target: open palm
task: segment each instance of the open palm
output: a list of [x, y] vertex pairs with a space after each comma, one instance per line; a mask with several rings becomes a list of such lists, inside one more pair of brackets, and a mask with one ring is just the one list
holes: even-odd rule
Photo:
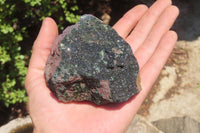
[[143, 5], [139, 5], [133, 8], [124, 15], [113, 27], [118, 33], [122, 37], [129, 43], [138, 61], [140, 68], [140, 74], [142, 91], [137, 95], [126, 102], [118, 104], [112, 104], [101, 106], [96, 106], [87, 102], [73, 103], [63, 103], [58, 101], [52, 94], [46, 84], [44, 76], [44, 69], [47, 58], [50, 52], [51, 45], [58, 34], [57, 24], [50, 18], [46, 18], [43, 22], [40, 32], [34, 44], [32, 56], [30, 62], [25, 84], [29, 98], [29, 110], [34, 126], [34, 133], [72, 133], [76, 132], [87, 133], [114, 133], [123, 132], [127, 127], [139, 108], [159, 74], [174, 46], [178, 37], [175, 32], [169, 30], [178, 15], [178, 9], [174, 6], [172, 6], [170, 0], [157, 0], [149, 9]]

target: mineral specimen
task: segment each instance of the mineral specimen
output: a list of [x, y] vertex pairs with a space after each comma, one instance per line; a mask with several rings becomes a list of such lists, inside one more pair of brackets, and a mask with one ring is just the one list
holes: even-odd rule
[[51, 49], [51, 52], [48, 58], [45, 69], [45, 76], [47, 84], [50, 89], [59, 100], [64, 102], [79, 101], [90, 101], [96, 104], [116, 103], [126, 101], [132, 96], [138, 93], [140, 91], [137, 87], [137, 78], [139, 67], [136, 59], [133, 54], [129, 44], [124, 41], [117, 33], [113, 28], [105, 24], [97, 18], [91, 15], [83, 15], [80, 20], [77, 24], [66, 28], [63, 33], [57, 37]]

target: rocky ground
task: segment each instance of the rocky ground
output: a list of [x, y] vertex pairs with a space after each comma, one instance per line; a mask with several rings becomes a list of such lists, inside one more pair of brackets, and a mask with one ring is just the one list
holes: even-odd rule
[[152, 89], [157, 89], [155, 95], [152, 99], [152, 103], [149, 109], [149, 114], [145, 116], [149, 121], [154, 121], [159, 119], [168, 118], [176, 116], [189, 116], [198, 121], [200, 121], [200, 110], [199, 112], [200, 106], [200, 78], [199, 80], [200, 74], [200, 37], [197, 41], [179, 41], [176, 46], [167, 64], [164, 68], [160, 76], [157, 86]]
[[199, 81], [200, 73], [200, 37], [193, 41], [178, 41], [175, 48], [172, 53], [167, 63], [163, 69], [157, 81], [146, 99], [140, 109], [138, 113], [141, 116], [136, 116], [127, 131], [127, 133], [139, 132], [146, 133], [189, 133], [199, 133], [200, 131], [200, 85], [200, 79]]

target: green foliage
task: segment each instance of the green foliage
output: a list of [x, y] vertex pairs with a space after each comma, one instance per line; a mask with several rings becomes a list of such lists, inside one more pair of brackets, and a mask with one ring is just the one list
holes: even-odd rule
[[[77, 0], [19, 0], [15, 1], [11, 0], [0, 0], [0, 74], [0, 101], [4, 103], [7, 108], [10, 104], [14, 104], [18, 102], [27, 102], [28, 99], [24, 87], [24, 83], [27, 70], [29, 56], [30, 58], [31, 48], [24, 47], [24, 39], [29, 40], [31, 36], [29, 34], [33, 32], [38, 32], [36, 31], [30, 30], [31, 28], [41, 24], [41, 22], [44, 18], [49, 16], [54, 18], [57, 22], [60, 29], [62, 30], [67, 25], [65, 24], [74, 23], [78, 21], [80, 17], [77, 13], [79, 9], [77, 5]], [[29, 42], [29, 45], [34, 42]]]

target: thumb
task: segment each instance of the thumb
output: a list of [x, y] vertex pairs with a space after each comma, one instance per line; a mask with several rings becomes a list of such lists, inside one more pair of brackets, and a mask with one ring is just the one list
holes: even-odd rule
[[30, 62], [29, 67], [31, 67], [39, 69], [44, 69], [44, 66], [50, 51], [52, 45], [54, 40], [58, 34], [58, 32], [57, 25], [53, 19], [49, 18], [45, 18], [43, 21], [40, 31], [37, 38], [34, 43], [33, 48], [33, 50]]
[[29, 94], [30, 88], [37, 88], [37, 85], [45, 85], [44, 73], [44, 69], [46, 61], [50, 52], [50, 50], [54, 40], [58, 34], [58, 32], [57, 25], [53, 19], [49, 18], [45, 18], [43, 21], [40, 31], [37, 38], [34, 43], [33, 48], [32, 55], [30, 61], [28, 70], [25, 82], [25, 86], [27, 90], [27, 94], [28, 92]]

